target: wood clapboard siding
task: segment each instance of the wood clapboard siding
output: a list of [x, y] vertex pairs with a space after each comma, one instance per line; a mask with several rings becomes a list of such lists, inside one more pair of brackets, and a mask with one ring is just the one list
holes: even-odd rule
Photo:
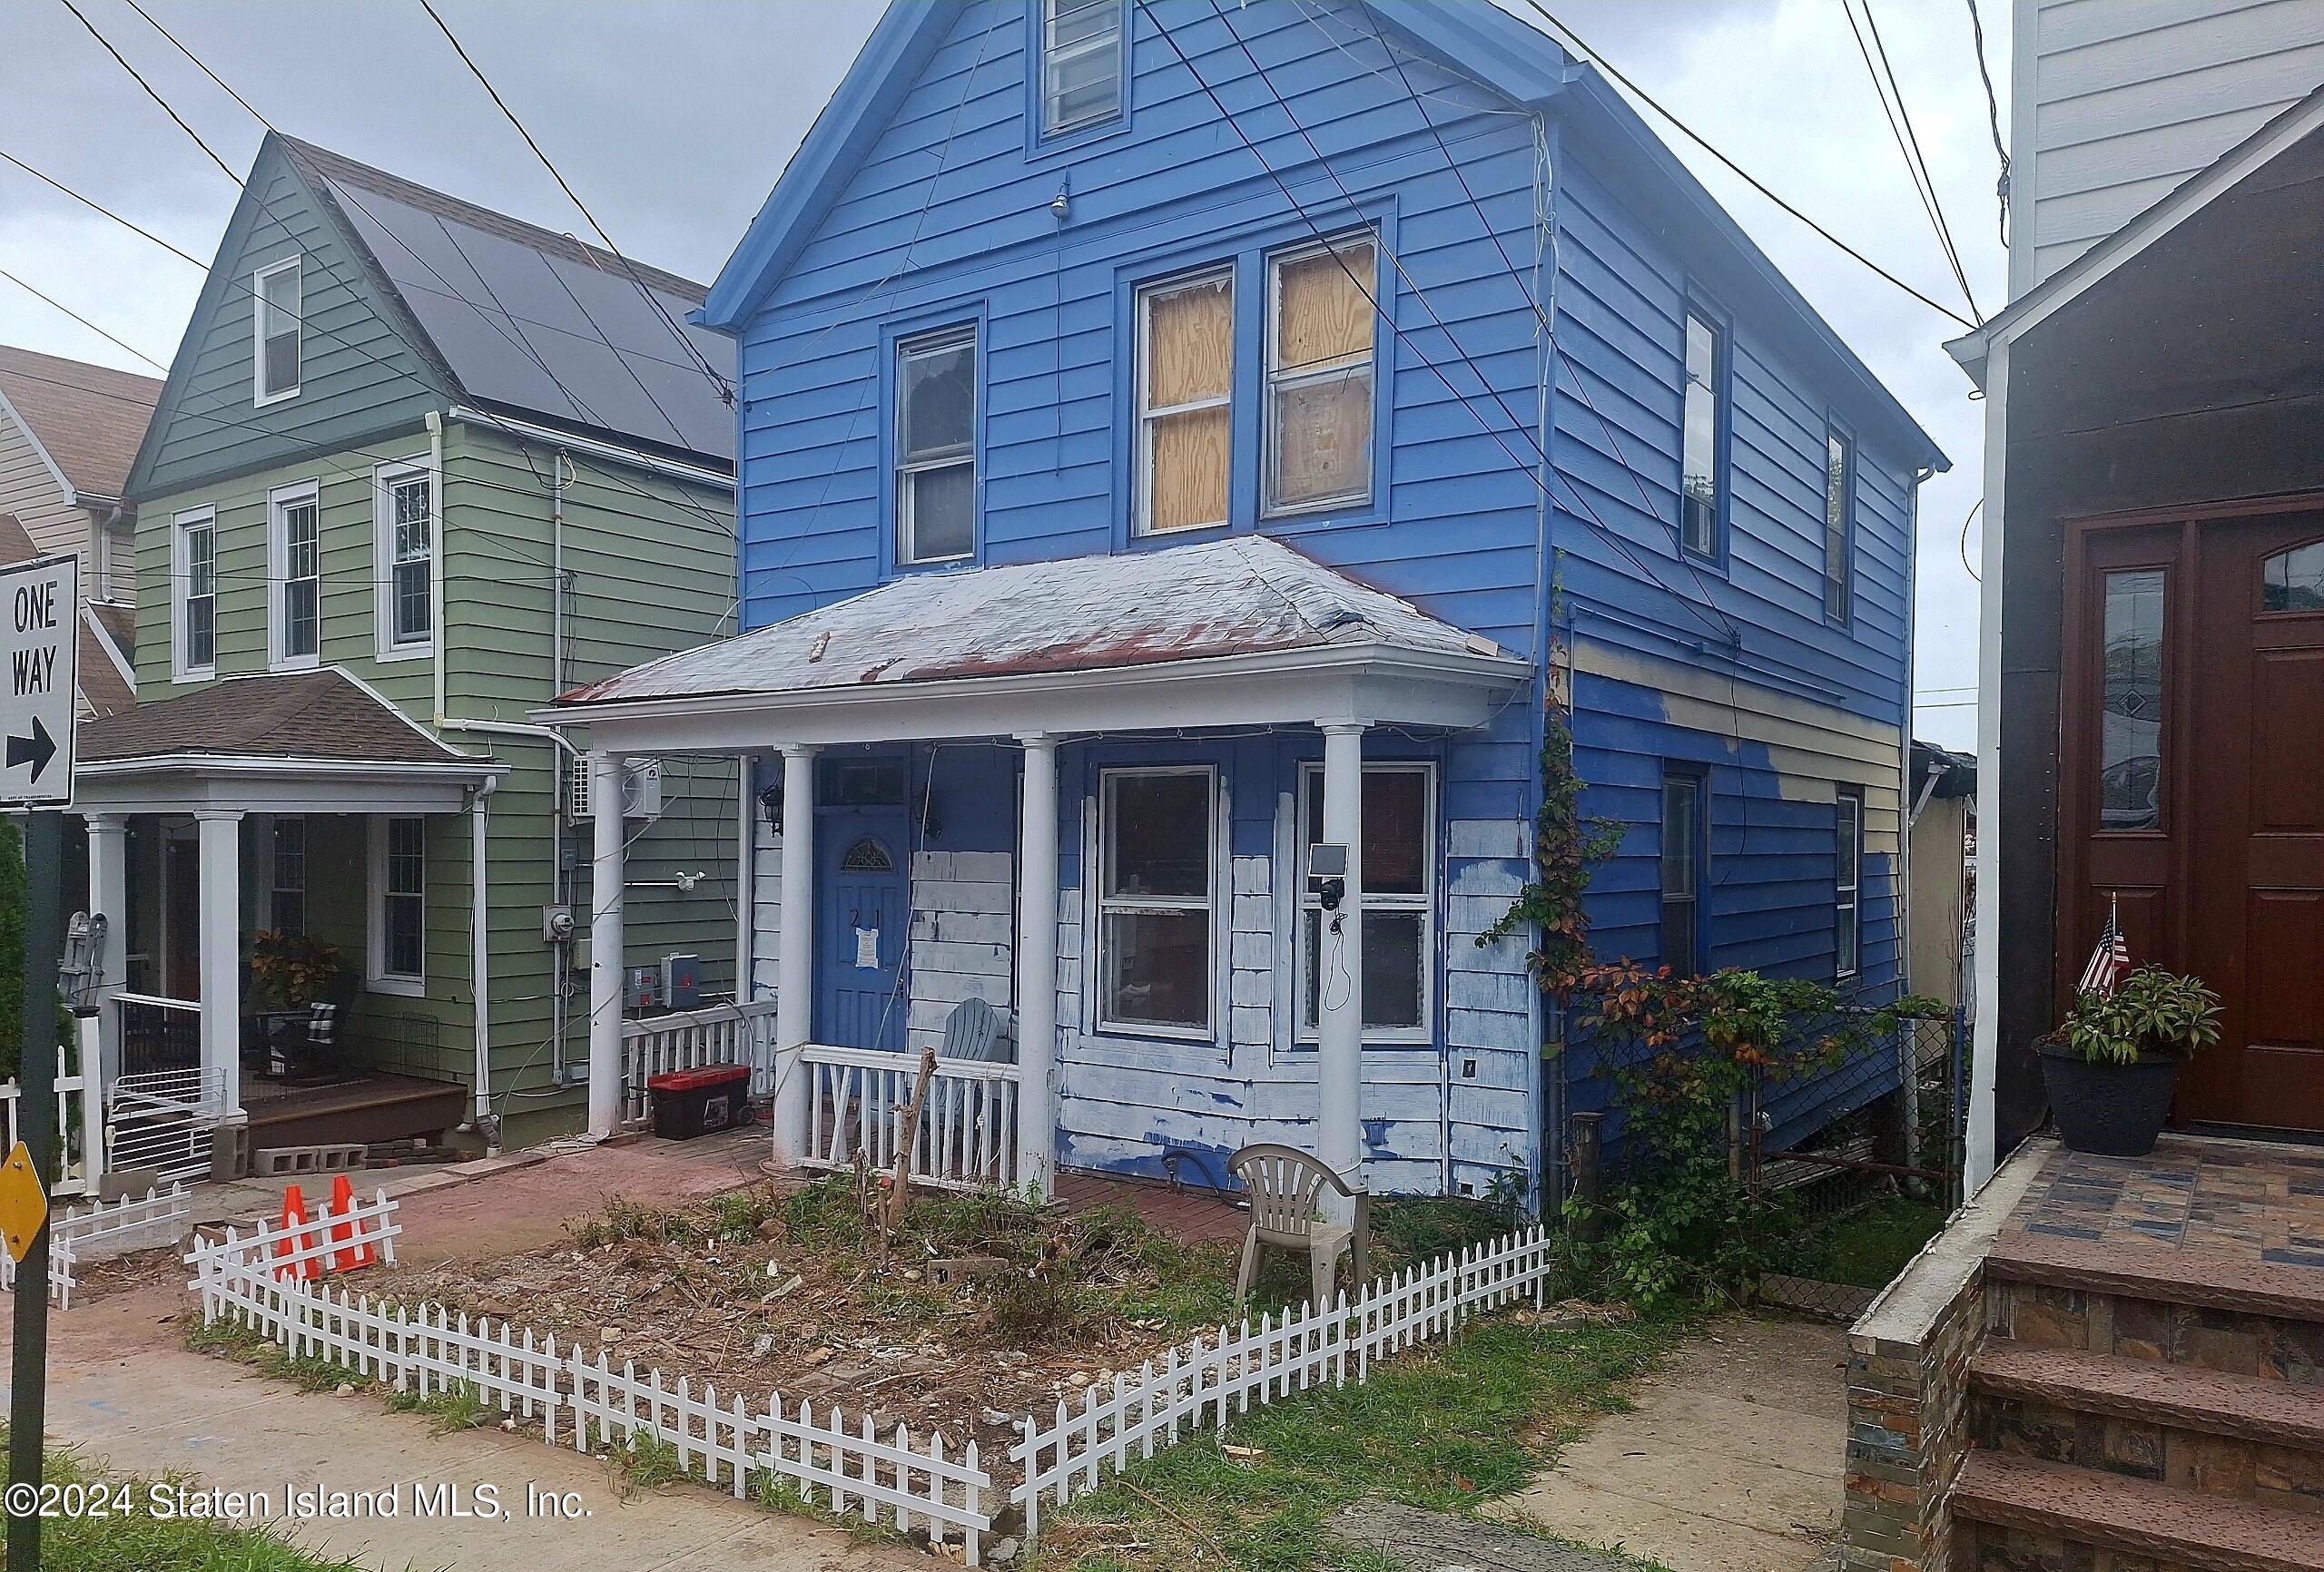
[[[425, 409], [448, 400], [442, 380], [420, 354], [399, 336], [391, 309], [281, 152], [271, 147], [251, 172], [248, 199], [237, 209], [180, 349], [129, 486], [136, 501], [179, 493], [226, 477], [338, 455], [341, 464], [369, 466], [369, 457], [346, 451], [417, 424]], [[294, 398], [253, 408], [251, 278], [257, 270], [293, 256], [302, 257], [301, 391]]]
[[0, 410], [0, 513], [15, 516], [42, 554], [72, 552], [82, 556], [84, 594], [97, 599], [98, 592], [92, 553], [90, 513], [72, 504], [34, 443], [15, 419]]
[[2014, 75], [2013, 200], [2019, 243], [2013, 252], [2011, 295], [2014, 298], [2066, 265], [2324, 82], [2324, 0], [2032, 0], [2019, 5]]
[[[1732, 256], [1690, 257], [1699, 221], [1625, 206], [1634, 181], [1594, 173], [1598, 152], [1440, 65], [1388, 54], [1362, 7], [1324, 2], [1215, 8], [1203, 0], [1132, 6], [1128, 125], [1049, 147], [1028, 134], [1027, 5], [990, 0], [957, 6], [945, 34], [740, 333], [742, 626], [762, 627], [891, 577], [888, 358], [899, 335], [973, 320], [980, 335], [979, 566], [1132, 549], [1135, 288], [1231, 261], [1236, 318], [1229, 528], [1261, 530], [1538, 662], [1555, 562], [1571, 641], [1622, 656], [1577, 679], [1577, 732], [1592, 808], [1640, 825], [1590, 897], [1610, 949], [1652, 938], [1660, 760], [1697, 758], [1714, 766], [1714, 836], [1731, 883], [1714, 894], [1715, 959], [1810, 975], [1831, 970], [1834, 782], [1864, 784], [1867, 801], [1866, 966], [1893, 966], [1893, 917], [1876, 889], [1892, 857], [1906, 666], [1913, 475], [1870, 434], [1860, 434], [1853, 616], [1835, 628], [1822, 611], [1825, 392], [1787, 356], [1797, 325], [1737, 321], [1729, 400], [1733, 497], [1728, 553], [1698, 586], [1659, 518], [1676, 516], [1682, 320], [1691, 272], [1732, 270]], [[1308, 1140], [1315, 1111], [1315, 1054], [1294, 1033], [1294, 786], [1313, 732], [1073, 745], [1064, 750], [1060, 812], [1060, 1148], [1066, 1162], [1150, 1172], [1174, 1145], [1221, 1159], [1248, 1139]], [[1530, 875], [1541, 699], [1535, 688], [1472, 735], [1367, 738], [1367, 757], [1429, 757], [1438, 764], [1438, 889], [1432, 1043], [1366, 1048], [1363, 1105], [1368, 1173], [1381, 1188], [1484, 1190], [1499, 1173], [1541, 1168], [1540, 1007], [1519, 938], [1477, 944]], [[1257, 520], [1259, 335], [1267, 255], [1314, 232], [1158, 32], [1163, 25], [1325, 231], [1374, 224], [1386, 250], [1379, 292], [1399, 331], [1374, 334], [1380, 419], [1372, 504], [1305, 519]], [[1226, 803], [1216, 1040], [1193, 1045], [1097, 1029], [1087, 864], [1098, 770], [1137, 761], [1213, 763]], [[757, 857], [757, 981], [773, 982], [778, 863], [771, 834]], [[950, 831], [941, 850], [961, 857], [1014, 852], [1007, 818]], [[1709, 598], [1742, 639], [1738, 657], [1676, 598]], [[1692, 678], [1742, 697], [1712, 706]], [[1558, 502], [1544, 506], [1546, 439]]]

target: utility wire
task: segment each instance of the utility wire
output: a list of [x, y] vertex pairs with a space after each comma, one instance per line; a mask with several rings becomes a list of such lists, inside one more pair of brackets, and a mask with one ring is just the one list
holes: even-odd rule
[[[1510, 421], [1510, 430], [1523, 439], [1536, 458], [1531, 465], [1506, 443], [1502, 429], [1489, 421], [1469, 396], [1455, 386], [1441, 366], [1393, 319], [1373, 289], [1358, 277], [1332, 239], [1296, 196], [1283, 175], [1272, 166], [1149, 4], [1140, 1], [1149, 19], [1216, 109], [1353, 283], [1393, 336], [1413, 352], [1519, 470], [1531, 474], [1536, 487], [1550, 495], [1543, 471], [1551, 469], [1546, 453], [1469, 355], [1462, 351], [1452, 331], [1391, 250], [1375, 235], [1372, 237], [1460, 359]], [[1354, 199], [1272, 84], [1214, 0], [1212, 10], [1315, 158], [1339, 188], [1344, 201], [1354, 207]], [[1600, 523], [1600, 535], [1648, 580], [1660, 586], [1725, 644], [1732, 638], [1729, 629], [1711, 621], [1702, 606], [1662, 580], [1621, 538]]]
[[[1895, 103], [1890, 123], [1950, 267], [1974, 317], [1981, 326], [1985, 319], [1977, 303], [1947, 221], [1934, 178], [1872, 9], [1871, 0], [1857, 0], [1864, 12], [1864, 30], [1857, 31], [1855, 16], [1844, 0], [1843, 6], [1870, 73], [1872, 69], [1871, 53], [1878, 54], [1878, 71], [1874, 74], [1876, 94], [1881, 97], [1885, 114], [1890, 99]], [[1865, 33], [1869, 32], [1872, 52], [1865, 51]], [[1879, 79], [1885, 77], [1887, 90], [1883, 94]]]
[[1987, 63], [1984, 35], [1976, 0], [1966, 0], [1973, 33], [1975, 59], [1985, 98], [1992, 140], [2000, 167], [1995, 191], [1999, 207], [1999, 235], [2004, 251], [2010, 245], [2009, 222], [2012, 180], [2010, 154], [2002, 132], [1996, 93]]
[[1761, 195], [1879, 277], [1947, 318], [1973, 330], [1978, 325], [1949, 309], [1869, 258], [1780, 196], [1649, 94], [1584, 42], [1577, 34], [1537, 0], [1524, 1], [1586, 58]]
[[73, 0], [59, 1], [137, 84], [226, 175], [239, 186], [241, 182], [231, 167], [190, 124], [92, 22]]
[[465, 64], [609, 251], [621, 264], [632, 280], [729, 407], [734, 404], [734, 388], [685, 334], [662, 300], [650, 288], [484, 73], [429, 0], [419, 1]]
[[0, 268], [0, 276], [54, 309], [131, 355], [167, 375], [167, 367], [11, 271]]

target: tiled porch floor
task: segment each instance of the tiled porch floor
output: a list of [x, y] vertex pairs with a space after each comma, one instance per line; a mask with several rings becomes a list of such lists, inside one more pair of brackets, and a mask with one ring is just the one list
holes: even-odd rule
[[2240, 1267], [2314, 1269], [2324, 1285], [2324, 1148], [2164, 1134], [2152, 1154], [2141, 1158], [2107, 1158], [2057, 1149], [2003, 1229], [2003, 1236], [2076, 1241], [2130, 1247], [2137, 1256], [2162, 1250]]
[[1245, 1236], [1249, 1225], [1249, 1214], [1220, 1193], [1195, 1188], [1176, 1189], [1166, 1183], [1065, 1170], [1058, 1174], [1055, 1188], [1058, 1199], [1077, 1211], [1112, 1204], [1129, 1207], [1158, 1229], [1184, 1240], [1237, 1243]]

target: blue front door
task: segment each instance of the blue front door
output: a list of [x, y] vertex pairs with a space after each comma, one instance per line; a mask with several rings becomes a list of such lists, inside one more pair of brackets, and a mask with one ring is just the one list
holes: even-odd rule
[[904, 814], [842, 811], [822, 814], [817, 824], [819, 888], [815, 1040], [836, 1046], [902, 1051], [908, 1003], [901, 983], [910, 917]]

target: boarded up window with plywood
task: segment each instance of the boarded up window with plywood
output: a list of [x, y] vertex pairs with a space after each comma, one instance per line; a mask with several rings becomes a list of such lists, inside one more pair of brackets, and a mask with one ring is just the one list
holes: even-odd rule
[[1141, 475], [1139, 527], [1142, 533], [1162, 533], [1224, 525], [1228, 517], [1233, 347], [1233, 278], [1230, 270], [1152, 287], [1140, 292], [1139, 463]]
[[1371, 453], [1374, 427], [1376, 244], [1368, 234], [1275, 257], [1270, 266], [1270, 326], [1267, 344], [1266, 510], [1271, 513], [1359, 503], [1371, 496]]

